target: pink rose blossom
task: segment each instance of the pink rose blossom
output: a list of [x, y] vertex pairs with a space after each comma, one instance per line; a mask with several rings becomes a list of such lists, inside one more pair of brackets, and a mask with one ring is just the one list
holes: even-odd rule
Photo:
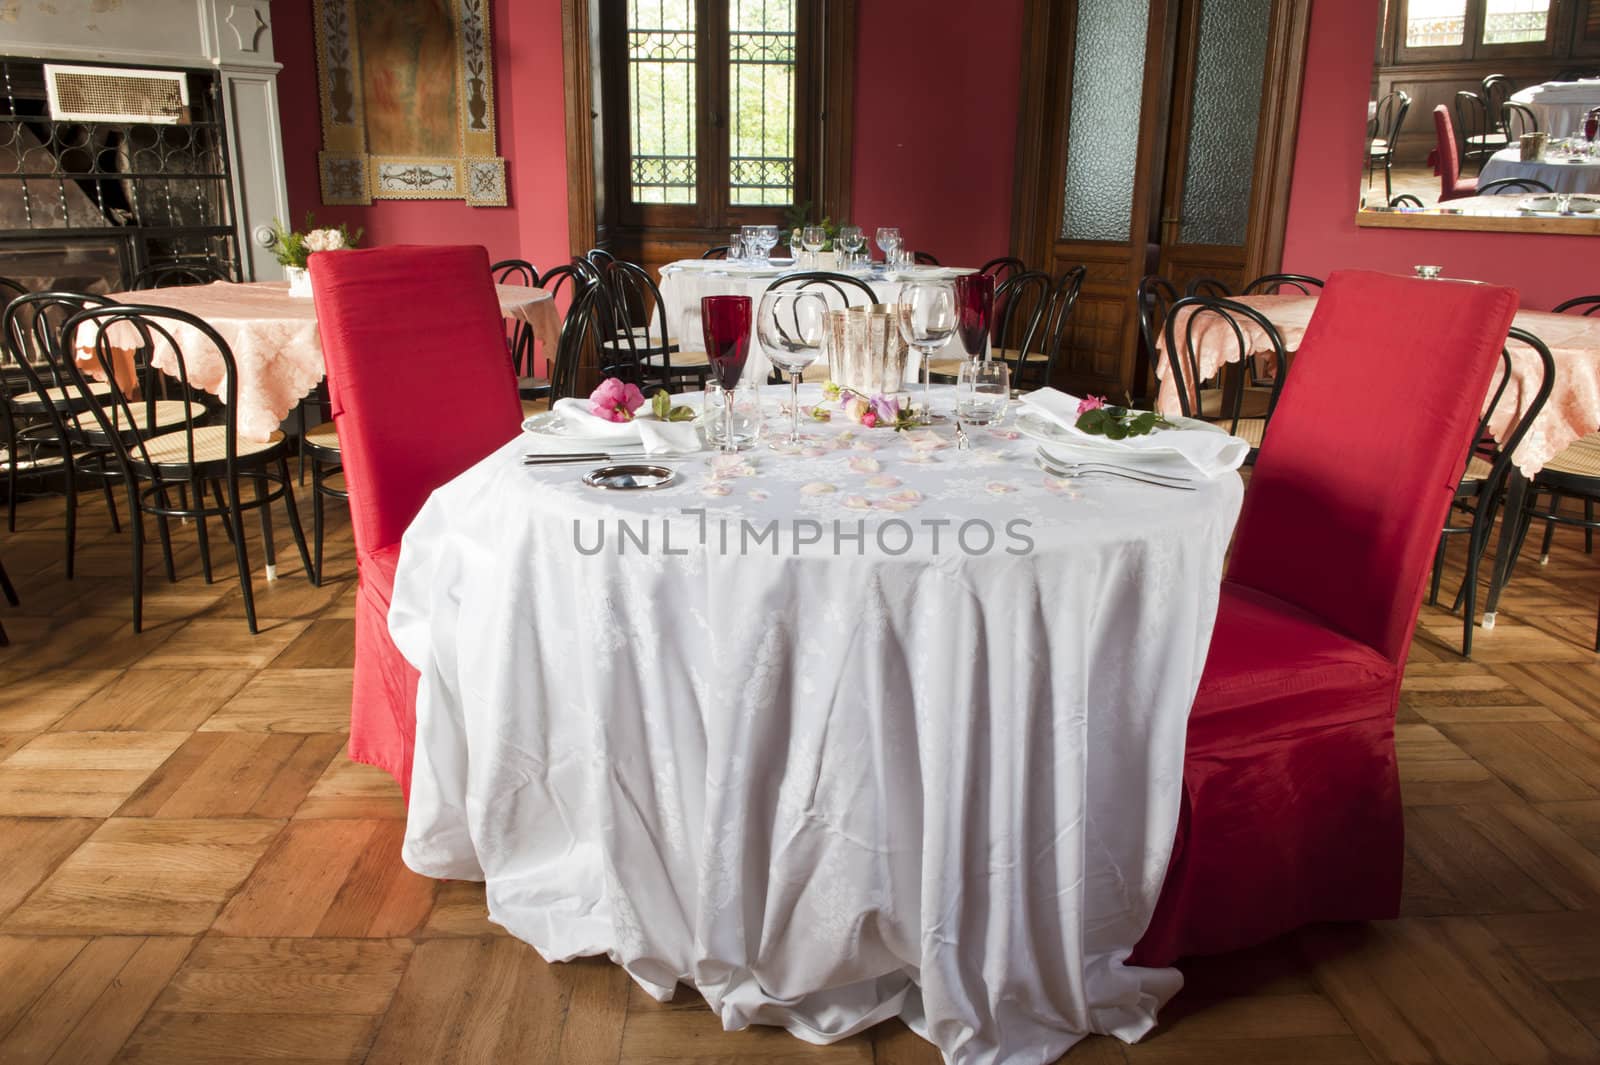
[[878, 417], [875, 411], [869, 410], [861, 415], [860, 423], [865, 427], [872, 428], [877, 427], [878, 421]]
[[1077, 408], [1077, 414], [1081, 416], [1089, 411], [1104, 408], [1107, 404], [1104, 397], [1091, 395], [1081, 399]]
[[644, 403], [644, 397], [640, 389], [635, 385], [616, 378], [606, 378], [590, 395], [590, 412], [597, 417], [613, 422], [627, 422], [633, 420], [634, 414]]

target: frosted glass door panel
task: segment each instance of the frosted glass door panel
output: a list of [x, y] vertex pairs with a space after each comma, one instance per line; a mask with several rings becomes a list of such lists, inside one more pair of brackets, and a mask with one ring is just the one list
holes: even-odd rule
[[1064, 240], [1123, 242], [1130, 240], [1149, 17], [1149, 0], [1079, 0], [1064, 186], [1064, 208], [1059, 237]]
[[1242, 246], [1246, 238], [1271, 4], [1271, 0], [1202, 0], [1190, 126], [1184, 177], [1179, 240], [1185, 244]]

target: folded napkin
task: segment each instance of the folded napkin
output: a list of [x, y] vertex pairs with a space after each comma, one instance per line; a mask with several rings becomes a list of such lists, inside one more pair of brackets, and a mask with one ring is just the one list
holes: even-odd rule
[[[647, 416], [627, 422], [612, 422], [590, 413], [588, 401], [574, 398], [557, 400], [553, 408], [570, 431], [560, 438], [563, 445], [582, 445], [606, 449], [639, 446], [649, 455], [700, 451], [702, 443], [693, 421], [663, 422]], [[572, 450], [569, 446], [558, 450]]]
[[[1144, 463], [1165, 459], [1172, 453], [1205, 478], [1212, 479], [1239, 468], [1248, 456], [1250, 448], [1248, 442], [1220, 431], [1193, 429], [1165, 429], [1146, 435], [1118, 440], [1083, 432], [1076, 428], [1079, 398], [1052, 388], [1047, 387], [1025, 394], [1019, 402], [1022, 407], [1060, 426], [1071, 436], [1082, 440], [1084, 450], [1125, 451], [1129, 459]], [[1072, 441], [1062, 441], [1067, 446], [1074, 446]]]

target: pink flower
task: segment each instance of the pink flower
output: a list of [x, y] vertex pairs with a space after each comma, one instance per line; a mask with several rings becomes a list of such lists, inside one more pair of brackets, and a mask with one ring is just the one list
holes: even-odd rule
[[1106, 407], [1107, 403], [1104, 397], [1091, 395], [1080, 400], [1077, 410], [1077, 414], [1081, 416], [1089, 411]]
[[896, 400], [892, 397], [879, 394], [871, 398], [872, 407], [876, 416], [875, 423], [880, 424], [886, 423], [892, 424], [897, 420], [899, 413], [899, 408]]
[[590, 395], [590, 411], [593, 415], [612, 422], [625, 422], [633, 420], [634, 412], [644, 404], [644, 398], [640, 389], [635, 385], [616, 378], [606, 378]]
[[878, 416], [876, 412], [872, 410], [867, 410], [861, 417], [860, 422], [864, 427], [873, 428], [878, 424]]

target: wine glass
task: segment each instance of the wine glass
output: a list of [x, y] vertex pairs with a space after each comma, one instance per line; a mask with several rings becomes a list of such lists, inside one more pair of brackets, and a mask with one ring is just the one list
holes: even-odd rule
[[743, 262], [747, 256], [743, 233], [735, 232], [729, 237], [729, 250], [725, 259], [731, 263]]
[[969, 359], [976, 359], [982, 354], [987, 360], [989, 333], [994, 297], [994, 278], [990, 274], [974, 273], [958, 277], [953, 281], [958, 310], [959, 328], [962, 345]]
[[750, 265], [755, 265], [760, 259], [760, 245], [759, 226], [753, 225], [744, 225], [739, 228], [744, 250], [744, 261]]
[[902, 336], [921, 356], [923, 371], [923, 403], [919, 419], [920, 425], [932, 424], [930, 359], [933, 353], [945, 345], [957, 330], [958, 317], [955, 287], [949, 279], [909, 281], [899, 289], [899, 326]]
[[823, 340], [827, 303], [819, 293], [802, 290], [769, 290], [762, 294], [757, 313], [757, 335], [770, 361], [791, 376], [791, 431], [785, 444], [773, 441], [774, 448], [799, 444], [798, 391], [804, 369], [818, 358]]
[[752, 313], [752, 299], [744, 295], [710, 295], [701, 298], [701, 312], [704, 343], [710, 369], [724, 395], [721, 449], [722, 453], [735, 453], [738, 449], [734, 439], [734, 392], [748, 356]]
[[896, 227], [878, 227], [875, 236], [877, 247], [885, 254], [885, 262], [886, 266], [892, 266], [895, 253], [900, 248], [902, 241], [900, 230]]
[[779, 242], [779, 231], [776, 225], [767, 224], [756, 226], [756, 236], [759, 249], [758, 258], [767, 266], [771, 266], [771, 255], [773, 250]]
[[862, 250], [865, 245], [865, 234], [860, 226], [852, 224], [843, 226], [839, 229], [836, 239], [837, 246], [847, 255], [847, 265], [853, 265], [857, 256]]
[[821, 225], [806, 225], [802, 231], [802, 245], [808, 256], [807, 267], [815, 269], [817, 263], [817, 255], [822, 249], [827, 240], [827, 233]]

